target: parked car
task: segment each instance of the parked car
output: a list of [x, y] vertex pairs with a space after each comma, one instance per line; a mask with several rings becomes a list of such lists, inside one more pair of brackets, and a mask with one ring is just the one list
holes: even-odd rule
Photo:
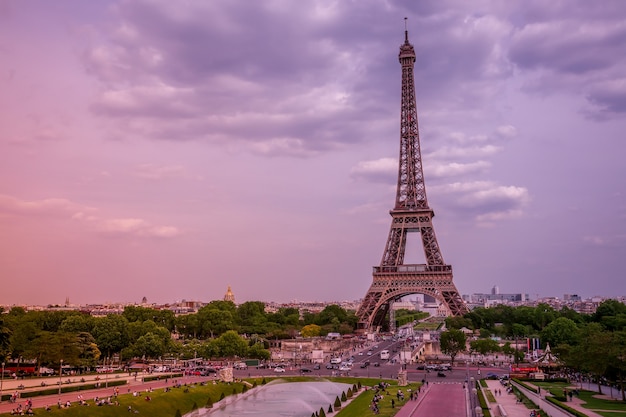
[[276, 367], [275, 369], [274, 367], [274, 372], [280, 373], [284, 373], [285, 371], [286, 370], [282, 367]]

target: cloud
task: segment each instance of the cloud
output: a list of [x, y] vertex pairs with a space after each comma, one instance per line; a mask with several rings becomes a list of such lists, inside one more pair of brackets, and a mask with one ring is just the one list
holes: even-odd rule
[[500, 185], [487, 181], [476, 181], [474, 182], [458, 182], [434, 187], [435, 191], [439, 193], [454, 195], [454, 198], [446, 200], [454, 210], [467, 214], [473, 215], [478, 222], [488, 222], [513, 218], [521, 216], [524, 209], [530, 201], [530, 196], [528, 191], [525, 187], [509, 186]]
[[201, 179], [201, 177], [191, 175], [183, 165], [169, 165], [147, 164], [141, 164], [135, 168], [133, 174], [139, 178], [149, 180], [154, 180], [154, 181], [170, 179]]
[[142, 219], [130, 218], [122, 218], [118, 219], [111, 219], [98, 222], [97, 226], [97, 230], [107, 235], [116, 236], [123, 236], [128, 235], [138, 237], [170, 238], [178, 236], [180, 232], [177, 228], [169, 226], [155, 226]]
[[477, 173], [484, 173], [491, 167], [491, 163], [484, 161], [478, 161], [470, 163], [458, 163], [454, 162], [450, 163], [442, 163], [429, 165], [428, 176], [434, 178], [447, 178]]
[[106, 235], [158, 238], [171, 238], [180, 235], [181, 231], [177, 228], [172, 226], [154, 225], [143, 219], [135, 218], [104, 218], [96, 215], [97, 209], [75, 203], [66, 199], [56, 198], [28, 201], [21, 200], [15, 197], [0, 194], [0, 214], [26, 216], [33, 217], [71, 219], [86, 225], [93, 230]]
[[32, 200], [30, 201], [22, 200], [12, 196], [0, 194], [0, 213], [16, 215], [29, 216], [56, 217], [63, 217], [76, 212], [86, 211], [91, 212], [96, 209], [78, 204], [66, 199], [60, 198], [51, 198], [39, 200]]
[[626, 58], [623, 53], [623, 46], [626, 39], [626, 9], [618, 2], [609, 1], [593, 7], [584, 7], [579, 4], [574, 7], [563, 7], [559, 16], [550, 16], [527, 24], [516, 30], [511, 39], [509, 54], [511, 60], [518, 68], [529, 72], [530, 78], [525, 85], [525, 90], [543, 95], [549, 92], [563, 92], [576, 91], [588, 101], [589, 107], [584, 113], [594, 119], [606, 119], [626, 113], [626, 94], [623, 75], [626, 70]]
[[350, 174], [353, 179], [363, 179], [374, 182], [388, 183], [393, 184], [397, 179], [398, 167], [398, 163], [397, 159], [391, 158], [383, 158], [375, 160], [359, 162], [356, 166], [351, 169]]

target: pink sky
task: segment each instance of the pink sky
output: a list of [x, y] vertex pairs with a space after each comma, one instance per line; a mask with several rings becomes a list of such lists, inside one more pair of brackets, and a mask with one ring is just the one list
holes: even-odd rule
[[[219, 300], [230, 284], [238, 301], [351, 300], [364, 296], [371, 282], [371, 268], [381, 261], [395, 195], [399, 141], [400, 68], [397, 57], [407, 15], [409, 36], [417, 52], [415, 79], [427, 194], [436, 214], [434, 226], [445, 261], [452, 265], [460, 293], [487, 292], [496, 284], [501, 291], [545, 295], [624, 295], [622, 258], [626, 250], [625, 142], [626, 86], [626, 4], [621, 1], [586, 2], [502, 1], [365, 2], [133, 1], [8, 1], [0, 2], [0, 204], [0, 304], [90, 303], [129, 301]], [[420, 262], [423, 256], [418, 243], [410, 241], [408, 261]]]

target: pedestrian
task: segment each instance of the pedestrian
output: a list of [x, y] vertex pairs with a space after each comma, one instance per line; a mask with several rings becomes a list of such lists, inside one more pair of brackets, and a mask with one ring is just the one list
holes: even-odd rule
[[391, 407], [394, 408], [395, 408], [395, 402], [393, 398], [391, 400]]

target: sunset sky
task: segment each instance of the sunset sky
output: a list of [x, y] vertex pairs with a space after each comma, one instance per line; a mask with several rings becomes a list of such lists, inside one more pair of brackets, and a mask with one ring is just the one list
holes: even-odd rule
[[[433, 222], [444, 260], [453, 266], [455, 283], [461, 293], [488, 292], [497, 284], [501, 292], [562, 297], [564, 293], [607, 296], [625, 295], [626, 209], [626, 1], [530, 0], [311, 1], [187, 0], [82, 1], [0, 0], [0, 304], [41, 304], [126, 302], [222, 299], [229, 284], [237, 301], [354, 300], [363, 297], [372, 281], [372, 267], [380, 263], [390, 224], [397, 176], [401, 71], [397, 53], [404, 38], [405, 22], [417, 55], [415, 74], [421, 144], [428, 199], [436, 214]], [[409, 241], [407, 263], [424, 261], [420, 241]]]

